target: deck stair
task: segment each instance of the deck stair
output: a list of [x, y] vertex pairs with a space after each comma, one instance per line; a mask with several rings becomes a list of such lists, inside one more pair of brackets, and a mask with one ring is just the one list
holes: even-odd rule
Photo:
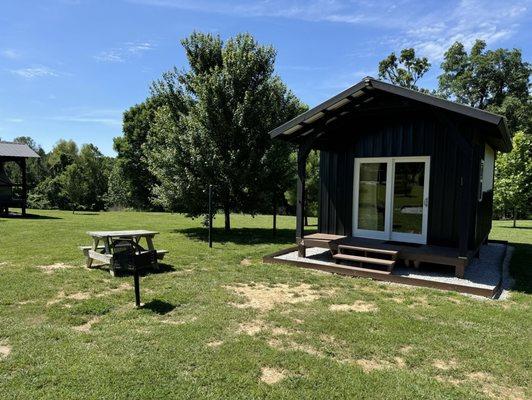
[[332, 256], [337, 264], [341, 260], [355, 263], [360, 267], [367, 267], [372, 266], [385, 267], [390, 274], [398, 258], [398, 251], [375, 248], [355, 246], [340, 244], [338, 247], [338, 252]]

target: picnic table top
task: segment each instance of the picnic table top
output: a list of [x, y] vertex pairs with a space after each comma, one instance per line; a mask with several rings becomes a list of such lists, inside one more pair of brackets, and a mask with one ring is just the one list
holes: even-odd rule
[[87, 234], [93, 237], [103, 238], [106, 237], [131, 237], [148, 236], [152, 236], [160, 233], [156, 231], [142, 230], [123, 230], [121, 231], [88, 231]]

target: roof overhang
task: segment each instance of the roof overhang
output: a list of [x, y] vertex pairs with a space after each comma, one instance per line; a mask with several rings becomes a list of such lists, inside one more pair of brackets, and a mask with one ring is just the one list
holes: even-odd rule
[[358, 83], [319, 105], [299, 115], [293, 119], [270, 131], [271, 138], [277, 138], [290, 141], [296, 141], [302, 136], [306, 135], [315, 129], [318, 123], [324, 126], [335, 119], [349, 107], [372, 100], [371, 93], [380, 92], [392, 94], [411, 100], [448, 111], [486, 124], [498, 132], [500, 136], [497, 150], [507, 152], [512, 149], [511, 138], [504, 117], [496, 114], [465, 105], [460, 104], [431, 95], [383, 82], [370, 77], [366, 77]]
[[38, 154], [26, 144], [20, 143], [8, 142], [4, 142], [0, 141], [0, 157], [3, 158], [15, 159], [18, 158], [39, 158]]

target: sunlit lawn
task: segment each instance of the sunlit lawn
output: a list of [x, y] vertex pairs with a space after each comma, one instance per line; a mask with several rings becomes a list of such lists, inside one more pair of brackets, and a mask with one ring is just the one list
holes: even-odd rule
[[[510, 229], [511, 222], [495, 222], [492, 237], [517, 243], [512, 269], [518, 281], [508, 301], [483, 300], [448, 292], [379, 283], [365, 279], [349, 278], [287, 266], [262, 264], [261, 257], [293, 243], [293, 217], [280, 217], [278, 237], [271, 237], [271, 216], [234, 216], [231, 235], [217, 228], [213, 250], [208, 248], [200, 221], [173, 214], [120, 212], [75, 214], [56, 211], [34, 211], [40, 218], [22, 219], [0, 219], [0, 399], [73, 398], [77, 399], [244, 398], [352, 398], [399, 399], [530, 398], [531, 310], [532, 221], [519, 221], [519, 229]], [[133, 229], [153, 229], [161, 232], [155, 239], [156, 247], [169, 250], [164, 271], [141, 278], [143, 309], [133, 308], [132, 277], [111, 278], [104, 269], [87, 270], [77, 245], [89, 243], [88, 230]], [[221, 226], [223, 218], [217, 218], [216, 225]]]

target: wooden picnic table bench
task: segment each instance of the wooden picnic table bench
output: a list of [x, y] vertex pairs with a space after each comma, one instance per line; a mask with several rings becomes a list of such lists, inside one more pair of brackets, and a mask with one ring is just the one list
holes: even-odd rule
[[[105, 264], [109, 264], [111, 275], [114, 275], [113, 255], [112, 246], [113, 240], [118, 239], [133, 239], [138, 245], [142, 238], [146, 243], [148, 251], [157, 251], [157, 259], [162, 260], [168, 251], [166, 250], [156, 250], [153, 243], [153, 238], [160, 232], [145, 230], [123, 230], [121, 231], [88, 231], [87, 234], [92, 237], [93, 242], [91, 246], [80, 246], [80, 249], [83, 251], [86, 258], [88, 268], [92, 267], [93, 261], [99, 261]], [[158, 267], [157, 263], [152, 267], [156, 268]]]

